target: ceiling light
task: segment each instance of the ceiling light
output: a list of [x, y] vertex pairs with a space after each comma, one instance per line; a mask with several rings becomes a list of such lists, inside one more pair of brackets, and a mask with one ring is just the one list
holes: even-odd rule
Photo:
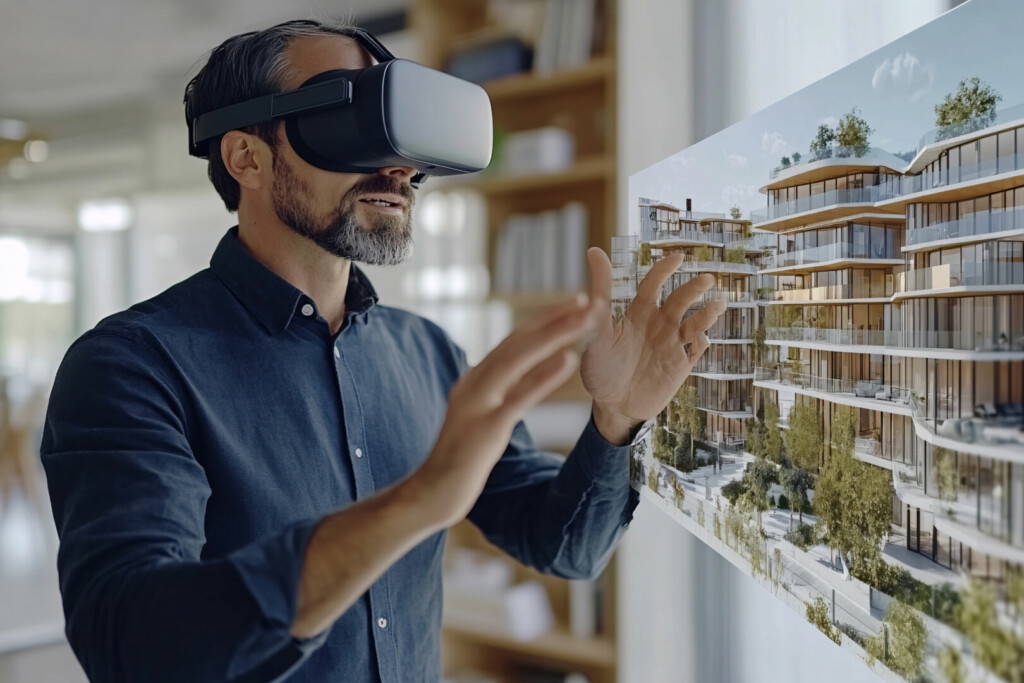
[[0, 138], [19, 141], [28, 137], [29, 131], [29, 127], [27, 123], [21, 120], [5, 118], [0, 118]]
[[49, 150], [48, 143], [43, 140], [28, 140], [23, 147], [23, 157], [30, 162], [37, 163], [43, 162], [47, 159]]

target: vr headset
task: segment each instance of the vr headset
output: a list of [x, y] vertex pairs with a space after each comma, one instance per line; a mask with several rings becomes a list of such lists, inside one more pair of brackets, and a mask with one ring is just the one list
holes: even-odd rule
[[478, 85], [407, 60], [398, 59], [373, 36], [360, 28], [345, 31], [379, 63], [365, 68], [329, 70], [309, 78], [297, 90], [258, 97], [202, 114], [189, 122], [189, 154], [208, 159], [210, 144], [217, 144], [225, 132], [283, 118], [288, 140], [299, 156], [312, 165], [329, 171], [368, 174], [387, 166], [410, 166], [418, 172], [411, 181], [416, 187], [429, 175], [454, 175], [480, 171], [488, 165], [492, 150], [492, 116], [489, 95]]

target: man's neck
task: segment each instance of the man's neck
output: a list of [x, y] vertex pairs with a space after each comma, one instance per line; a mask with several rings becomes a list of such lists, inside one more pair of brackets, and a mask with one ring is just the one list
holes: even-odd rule
[[343, 324], [345, 311], [345, 302], [351, 262], [347, 259], [334, 256], [310, 240], [296, 233], [275, 218], [274, 222], [257, 220], [245, 215], [240, 210], [238, 236], [243, 245], [267, 268], [306, 294], [315, 302], [318, 312], [329, 324], [331, 335], [336, 334]]

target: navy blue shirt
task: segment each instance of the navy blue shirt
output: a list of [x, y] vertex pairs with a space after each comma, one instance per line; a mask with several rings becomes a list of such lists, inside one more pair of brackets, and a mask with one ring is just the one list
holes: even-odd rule
[[[74, 342], [59, 368], [49, 403], [41, 449], [60, 542], [58, 564], [68, 640], [90, 678], [96, 681], [434, 681], [440, 677], [441, 563], [446, 533], [432, 535], [396, 562], [325, 632], [305, 641], [290, 636], [304, 549], [319, 520], [408, 476], [431, 451], [445, 414], [448, 390], [467, 366], [464, 353], [438, 326], [415, 314], [378, 304], [375, 291], [359, 267], [351, 266], [344, 324], [334, 336], [310, 298], [255, 260], [232, 228], [220, 241], [209, 267], [149, 300], [107, 318]], [[591, 577], [604, 567], [638, 500], [628, 484], [628, 446], [612, 446], [596, 431], [592, 416], [567, 460], [537, 450], [521, 421], [469, 516], [488, 539], [527, 565], [564, 577]]]

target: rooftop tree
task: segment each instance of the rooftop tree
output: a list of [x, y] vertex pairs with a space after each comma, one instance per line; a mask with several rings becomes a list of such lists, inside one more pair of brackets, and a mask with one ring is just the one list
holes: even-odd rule
[[765, 429], [764, 436], [764, 457], [774, 462], [780, 462], [784, 459], [783, 444], [783, 438], [778, 424], [779, 418], [779, 412], [777, 404], [773, 402], [768, 402], [765, 407], [765, 412], [764, 425]]
[[[843, 115], [835, 129], [835, 139], [840, 148], [848, 149], [857, 157], [863, 156], [870, 148], [869, 138], [873, 130], [859, 114], [858, 108], [854, 107], [851, 111]], [[844, 152], [843, 157], [849, 154]]]
[[941, 140], [985, 127], [994, 122], [996, 114], [996, 107], [1002, 96], [996, 91], [977, 77], [972, 77], [960, 81], [956, 92], [947, 94], [943, 102], [933, 107], [936, 115], [935, 124], [939, 129], [937, 139]]
[[729, 209], [729, 214], [731, 218], [737, 220], [741, 218], [742, 214], [741, 210], [738, 206], [734, 206]]
[[814, 137], [809, 146], [809, 151], [813, 159], [822, 159], [831, 157], [832, 151], [832, 145], [836, 137], [835, 133], [831, 127], [825, 124], [820, 124]]
[[792, 528], [792, 512], [794, 508], [798, 510], [800, 523], [803, 523], [803, 511], [808, 505], [808, 491], [814, 487], [814, 477], [808, 471], [798, 468], [787, 468], [781, 472], [780, 482], [783, 487], [790, 502], [790, 528]]

